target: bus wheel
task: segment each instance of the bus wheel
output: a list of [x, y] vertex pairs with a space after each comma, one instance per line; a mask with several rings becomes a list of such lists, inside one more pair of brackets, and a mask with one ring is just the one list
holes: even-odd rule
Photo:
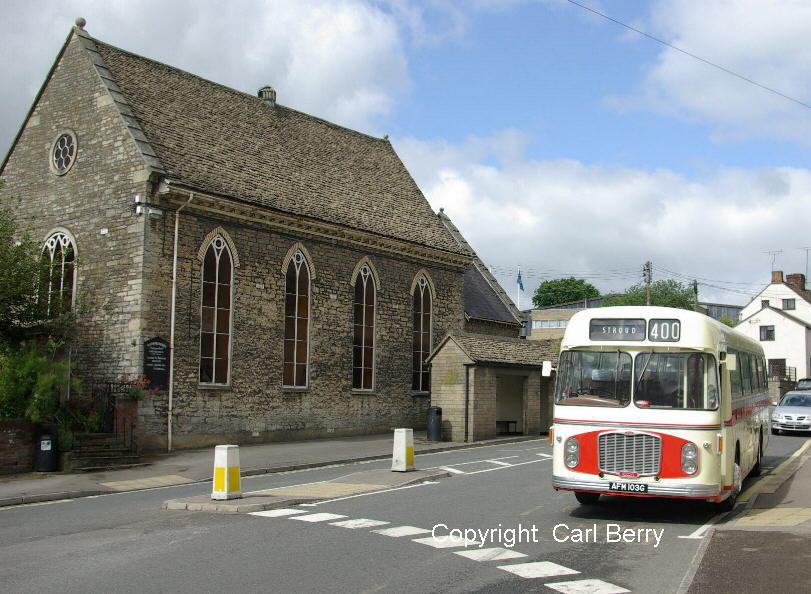
[[772, 426], [771, 433], [774, 435], [778, 435], [782, 432], [780, 430], [773, 427]]
[[732, 490], [728, 498], [718, 504], [718, 509], [723, 512], [727, 512], [733, 510], [737, 501], [737, 498], [741, 490], [742, 482], [741, 473], [738, 456], [736, 453], [736, 460], [733, 466], [733, 481]]
[[759, 433], [759, 444], [755, 463], [750, 472], [750, 476], [756, 477], [761, 475], [762, 467], [761, 469], [762, 453], [762, 435], [763, 434]]
[[590, 492], [586, 492], [576, 491], [575, 496], [577, 500], [580, 504], [586, 505], [595, 504], [598, 502], [600, 495], [599, 493]]

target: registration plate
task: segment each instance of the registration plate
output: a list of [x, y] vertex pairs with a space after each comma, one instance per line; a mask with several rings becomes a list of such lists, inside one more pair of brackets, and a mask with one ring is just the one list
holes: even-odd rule
[[648, 493], [648, 485], [644, 483], [618, 482], [609, 482], [609, 490], [614, 492], [637, 493]]

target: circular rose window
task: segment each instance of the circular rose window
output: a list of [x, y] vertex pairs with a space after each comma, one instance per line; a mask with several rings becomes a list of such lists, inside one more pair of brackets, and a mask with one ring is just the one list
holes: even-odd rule
[[60, 135], [56, 140], [53, 145], [51, 153], [51, 166], [54, 172], [59, 175], [63, 175], [68, 172], [76, 160], [77, 148], [76, 136], [71, 132], [67, 132]]

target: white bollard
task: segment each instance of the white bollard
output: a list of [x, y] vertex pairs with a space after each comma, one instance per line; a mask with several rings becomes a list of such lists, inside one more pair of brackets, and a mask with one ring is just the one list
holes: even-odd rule
[[215, 453], [213, 487], [211, 498], [214, 500], [224, 500], [241, 498], [239, 447], [236, 445], [219, 445], [215, 447]]
[[404, 472], [414, 470], [413, 428], [398, 428], [395, 429], [393, 446], [392, 471]]

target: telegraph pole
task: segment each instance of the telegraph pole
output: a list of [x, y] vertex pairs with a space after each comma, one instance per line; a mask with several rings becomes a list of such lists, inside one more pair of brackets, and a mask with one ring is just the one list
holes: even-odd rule
[[694, 280], [692, 284], [693, 285], [694, 297], [694, 311], [698, 311], [698, 284], [697, 280]]
[[646, 285], [646, 305], [650, 307], [651, 301], [651, 293], [652, 271], [652, 261], [647, 261], [643, 267], [643, 275], [644, 281]]

